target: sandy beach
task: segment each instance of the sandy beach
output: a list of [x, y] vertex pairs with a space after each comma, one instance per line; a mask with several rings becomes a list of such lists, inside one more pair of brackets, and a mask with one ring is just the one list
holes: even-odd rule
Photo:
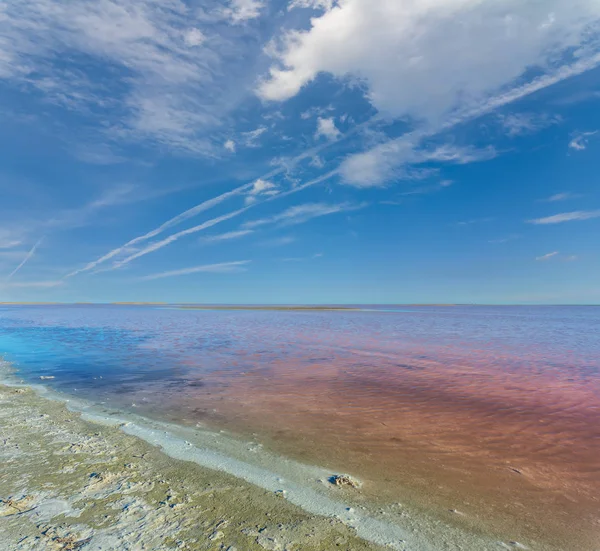
[[173, 460], [142, 440], [125, 434], [116, 428], [91, 423], [70, 412], [62, 405], [39, 397], [30, 389], [0, 387], [0, 461], [3, 466], [0, 475], [0, 547], [3, 551], [79, 549], [92, 550], [182, 549], [271, 550], [378, 549], [378, 546], [359, 539], [351, 529], [338, 521], [308, 514], [290, 503], [278, 492], [268, 492], [234, 477], [187, 462]]
[[[339, 549], [349, 551], [394, 549], [402, 551], [449, 550], [490, 550], [526, 548], [516, 541], [493, 539], [480, 534], [466, 532], [438, 520], [420, 518], [397, 502], [392, 508], [373, 510], [360, 486], [336, 485], [335, 480], [323, 478], [323, 470], [307, 466], [299, 469], [297, 463], [281, 457], [267, 467], [278, 467], [278, 472], [258, 468], [255, 464], [221, 454], [238, 447], [225, 439], [207, 451], [178, 435], [160, 431], [163, 436], [140, 425], [69, 410], [62, 402], [39, 395], [40, 388], [0, 385], [0, 522], [0, 550], [155, 550], [180, 549], [297, 551]], [[306, 485], [297, 483], [304, 477]]]

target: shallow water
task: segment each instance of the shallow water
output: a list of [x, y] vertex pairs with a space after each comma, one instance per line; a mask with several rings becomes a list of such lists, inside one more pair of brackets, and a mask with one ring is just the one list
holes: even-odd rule
[[365, 496], [383, 503], [406, 502], [470, 529], [511, 535], [535, 548], [592, 550], [600, 538], [600, 307], [366, 307], [361, 311], [212, 311], [149, 307], [101, 306], [23, 306], [0, 308], [0, 353], [18, 366], [20, 376], [32, 382], [41, 381], [55, 389], [160, 419], [223, 428], [244, 435], [251, 435], [271, 449], [307, 462], [351, 472], [363, 480]]

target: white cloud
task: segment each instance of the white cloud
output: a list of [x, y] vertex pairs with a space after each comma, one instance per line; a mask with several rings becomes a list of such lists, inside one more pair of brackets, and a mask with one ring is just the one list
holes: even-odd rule
[[323, 10], [327, 11], [332, 8], [336, 0], [292, 0], [288, 6], [288, 11], [298, 8], [308, 8], [316, 10]]
[[205, 237], [200, 240], [204, 243], [213, 243], [232, 240], [240, 238], [248, 235], [254, 233], [253, 230], [241, 230], [237, 231], [233, 231], [215, 235]]
[[261, 11], [265, 5], [263, 1], [259, 0], [230, 0], [230, 7], [224, 10], [224, 14], [237, 24], [260, 17], [259, 16]]
[[581, 197], [580, 195], [572, 193], [573, 192], [560, 192], [562, 193], [557, 193], [543, 200], [543, 201], [548, 202], [559, 202], [577, 198]]
[[75, 2], [56, 0], [33, 0], [26, 2], [3, 2], [0, 16], [0, 77], [13, 83], [18, 89], [42, 94], [44, 100], [82, 113], [96, 123], [95, 130], [114, 139], [157, 144], [182, 153], [214, 154], [214, 146], [209, 137], [210, 130], [220, 126], [225, 117], [241, 100], [248, 80], [254, 77], [241, 71], [244, 56], [231, 55], [240, 47], [237, 39], [243, 35], [243, 30], [229, 33], [221, 32], [216, 40], [205, 40], [205, 32], [218, 17], [177, 0], [79, 0]]
[[280, 191], [277, 185], [269, 181], [259, 178], [253, 184], [247, 195], [246, 200], [246, 205], [257, 201], [261, 197], [271, 197], [279, 194]]
[[497, 155], [496, 149], [490, 147], [479, 149], [472, 147], [461, 147], [449, 144], [435, 146], [429, 149], [417, 149], [421, 139], [420, 135], [409, 134], [397, 139], [386, 142], [364, 152], [352, 155], [343, 161], [340, 167], [340, 173], [345, 183], [357, 187], [375, 187], [384, 185], [391, 179], [419, 179], [433, 175], [429, 167], [419, 167], [417, 165], [438, 164], [465, 164], [492, 159]]
[[536, 261], [545, 261], [555, 257], [560, 253], [557, 251], [543, 255], [543, 256], [536, 257]]
[[[340, 173], [352, 176], [348, 182], [358, 187], [370, 187], [384, 185], [389, 179], [402, 177], [414, 179], [415, 173], [410, 167], [411, 158], [415, 150], [419, 149], [426, 140], [466, 122], [478, 118], [544, 89], [593, 69], [600, 65], [600, 53], [599, 53], [556, 68], [549, 73], [485, 99], [480, 103], [468, 106], [438, 124], [429, 124], [402, 136], [377, 145], [367, 151], [349, 156], [340, 168]], [[493, 148], [488, 148], [491, 157], [495, 156]], [[356, 171], [352, 175], [353, 164], [356, 159]], [[418, 171], [416, 175], [421, 175], [423, 171]]]
[[22, 242], [22, 240], [16, 237], [13, 232], [6, 230], [0, 229], [0, 249], [8, 249], [13, 248], [19, 246]]
[[235, 153], [236, 151], [236, 145], [234, 141], [230, 139], [231, 140], [227, 140], [224, 144], [224, 148], [228, 151], [232, 153]]
[[577, 211], [558, 214], [552, 216], [530, 220], [527, 222], [537, 225], [544, 225], [562, 223], [572, 221], [579, 221], [597, 218], [600, 218], [600, 210], [596, 210], [592, 211]]
[[246, 271], [245, 265], [246, 265], [251, 261], [237, 261], [233, 262], [198, 266], [184, 269], [169, 271], [148, 275], [141, 278], [143, 280], [153, 280], [165, 278], [192, 274], [197, 273], [234, 273]]
[[[295, 95], [320, 73], [325, 72], [340, 78], [350, 77], [365, 83], [370, 101], [378, 110], [395, 117], [404, 116], [435, 121], [455, 110], [462, 111], [468, 106], [481, 103], [521, 77], [534, 66], [544, 73], [572, 49], [585, 46], [600, 18], [600, 4], [595, 0], [548, 0], [541, 2], [518, 0], [495, 2], [476, 0], [430, 0], [419, 2], [408, 0], [341, 0], [334, 8], [311, 20], [310, 30], [290, 31], [283, 39], [283, 47], [274, 53], [276, 60], [268, 77], [259, 88], [260, 95], [266, 99], [285, 100]], [[590, 53], [582, 47], [576, 55], [585, 56]]]
[[577, 135], [572, 140], [569, 144], [569, 148], [578, 151], [582, 151], [586, 149], [588, 145], [590, 137], [596, 135], [597, 131], [592, 132], [584, 132]]
[[204, 34], [200, 30], [196, 28], [188, 29], [184, 34], [184, 40], [187, 45], [191, 47], [196, 47], [201, 45], [205, 42], [206, 38]]
[[242, 140], [245, 146], [250, 147], [259, 147], [260, 145], [259, 140], [262, 135], [267, 131], [267, 127], [262, 126], [252, 131], [247, 132], [243, 132], [241, 135]]
[[498, 117], [500, 122], [510, 137], [514, 137], [528, 134], [532, 134], [554, 125], [558, 124], [562, 121], [561, 117], [544, 113], [540, 114], [530, 113], [516, 113]]
[[317, 129], [315, 134], [315, 138], [318, 139], [321, 137], [325, 137], [327, 139], [332, 141], [338, 139], [341, 134], [339, 130], [336, 126], [333, 118], [325, 118], [319, 117], [317, 121]]
[[300, 224], [305, 222], [311, 219], [327, 215], [358, 210], [368, 206], [364, 203], [360, 204], [355, 204], [346, 202], [338, 204], [310, 203], [291, 207], [280, 213], [273, 216], [248, 222], [243, 225], [246, 228], [253, 228], [268, 224], [279, 224], [285, 226]]

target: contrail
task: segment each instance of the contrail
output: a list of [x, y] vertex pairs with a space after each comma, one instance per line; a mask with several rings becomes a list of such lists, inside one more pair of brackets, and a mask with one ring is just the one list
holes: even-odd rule
[[74, 271], [66, 275], [65, 279], [93, 269], [100, 264], [116, 256], [139, 243], [146, 241], [162, 233], [169, 228], [197, 215], [198, 214], [215, 206], [235, 195], [239, 194], [252, 187], [253, 183], [249, 183], [211, 199], [203, 202], [172, 218], [160, 226], [141, 236], [136, 237], [123, 245], [111, 251], [102, 257], [88, 264], [82, 268]]
[[[99, 265], [126, 251], [137, 244], [148, 240], [162, 233], [167, 229], [176, 225], [194, 216], [219, 204], [232, 197], [252, 188], [255, 180], [211, 199], [205, 201], [177, 215], [153, 230], [141, 236], [135, 238], [85, 266], [66, 275], [63, 280], [79, 274], [91, 271]], [[324, 149], [330, 147], [333, 142], [329, 142], [308, 149], [290, 160], [288, 166], [292, 166], [305, 159], [314, 156]], [[380, 120], [380, 116], [375, 116], [351, 129], [335, 143], [339, 143], [355, 134], [362, 129]], [[286, 168], [276, 168], [258, 179], [268, 179], [285, 172]], [[282, 198], [292, 192], [299, 191], [307, 186], [300, 186], [277, 196]], [[329, 174], [322, 179], [330, 178]]]
[[36, 250], [43, 240], [43, 238], [41, 238], [32, 248], [27, 254], [21, 263], [11, 272], [7, 278], [7, 281], [10, 281], [11, 278], [26, 264], [35, 253]]
[[117, 269], [134, 260], [167, 246], [181, 238], [204, 230], [220, 223], [238, 216], [256, 206], [295, 193], [313, 185], [320, 183], [334, 176], [338, 172], [335, 170], [297, 187], [267, 199], [259, 203], [255, 203], [218, 217], [212, 219], [193, 227], [174, 234], [158, 242], [152, 243], [145, 248], [131, 255], [116, 263], [106, 271], [111, 271]]
[[[417, 142], [463, 123], [477, 118], [567, 79], [580, 75], [600, 65], [600, 54], [596, 53], [588, 58], [584, 58], [572, 64], [560, 67], [551, 73], [540, 77], [497, 96], [490, 98], [474, 108], [456, 114], [437, 128], [414, 130], [394, 140], [412, 138]], [[253, 186], [253, 181], [193, 207], [169, 220], [155, 229], [126, 243], [80, 269], [66, 275], [63, 279], [69, 278], [81, 273], [86, 272], [124, 252], [135, 245], [148, 240], [162, 233], [166, 230], [222, 202], [231, 197], [242, 193]], [[246, 211], [247, 207], [219, 217], [189, 229], [175, 234], [130, 255], [113, 266], [109, 271], [120, 267], [140, 257], [166, 246], [184, 236], [197, 232], [234, 217]], [[255, 204], [254, 206], [295, 193], [318, 182], [328, 179], [340, 172], [339, 168], [308, 183]], [[307, 150], [289, 161], [294, 164], [317, 153], [332, 144], [328, 143]], [[376, 116], [348, 131], [337, 143], [356, 133], [360, 128], [367, 127], [381, 118]], [[265, 179], [274, 176], [286, 170], [279, 167], [261, 178]]]

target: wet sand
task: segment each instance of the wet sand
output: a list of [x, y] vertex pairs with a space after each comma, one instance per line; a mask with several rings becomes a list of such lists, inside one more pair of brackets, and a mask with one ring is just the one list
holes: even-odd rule
[[458, 529], [450, 523], [428, 520], [398, 502], [388, 509], [371, 509], [361, 481], [353, 477], [331, 475], [329, 471], [263, 453], [258, 444], [237, 441], [213, 432], [208, 433], [127, 416], [125, 422], [118, 412], [93, 413], [84, 404], [85, 414], [69, 410], [83, 407], [79, 402], [67, 409], [53, 392], [51, 401], [39, 395], [48, 393], [42, 388], [11, 386], [0, 386], [0, 551], [75, 550], [137, 550], [310, 551], [340, 550], [351, 551], [392, 549], [398, 551], [487, 551], [522, 548], [518, 542], [495, 540]]
[[346, 550], [375, 550], [381, 548], [357, 537], [352, 529], [336, 520], [308, 514], [273, 492], [268, 492], [221, 472], [206, 469], [189, 462], [174, 460], [140, 439], [124, 434], [116, 428], [87, 422], [61, 405], [41, 398], [29, 389], [17, 389], [0, 386], [0, 547], [3, 551], [32, 550], [129, 550], [206, 549], [276, 551], [341, 549]]

